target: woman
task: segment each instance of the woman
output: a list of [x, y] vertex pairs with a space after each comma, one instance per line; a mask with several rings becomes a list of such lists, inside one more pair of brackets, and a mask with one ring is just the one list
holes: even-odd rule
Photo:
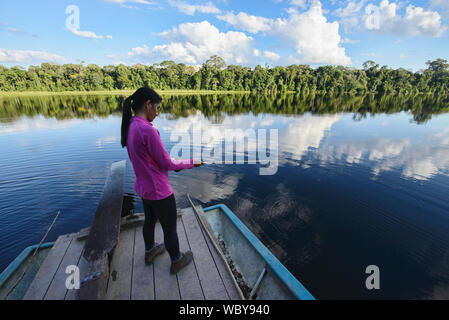
[[[158, 130], [150, 123], [158, 116], [158, 108], [162, 99], [152, 88], [142, 87], [124, 101], [121, 134], [121, 141], [122, 147], [126, 146], [136, 177], [134, 188], [143, 200], [145, 215], [145, 222], [143, 228], [143, 236], [145, 244], [145, 264], [152, 264], [155, 257], [165, 252], [165, 246], [172, 260], [170, 271], [173, 275], [193, 260], [193, 254], [189, 251], [180, 253], [176, 226], [177, 216], [176, 201], [168, 177], [168, 170], [178, 171], [184, 169], [189, 169], [203, 165], [202, 161], [186, 160], [172, 160], [166, 150], [162, 142]], [[164, 244], [157, 244], [154, 240], [154, 230], [157, 219], [161, 224], [164, 235]], [[136, 116], [132, 117], [131, 108]]]

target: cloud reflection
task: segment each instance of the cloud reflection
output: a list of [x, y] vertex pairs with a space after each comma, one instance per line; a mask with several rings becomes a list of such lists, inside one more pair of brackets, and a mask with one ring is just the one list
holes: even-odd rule
[[113, 144], [119, 141], [120, 139], [120, 137], [116, 136], [111, 136], [109, 137], [104, 137], [96, 139], [96, 146], [100, 148], [107, 144]]
[[340, 117], [339, 115], [316, 116], [312, 115], [305, 115], [295, 120], [289, 124], [284, 133], [280, 135], [281, 147], [284, 152], [289, 152], [294, 160], [301, 160], [302, 156], [306, 153], [309, 148], [313, 148], [318, 149], [326, 133], [331, 130], [332, 126], [339, 121]]
[[171, 178], [171, 183], [173, 187], [181, 195], [189, 193], [194, 198], [199, 200], [204, 203], [215, 202], [232, 196], [237, 188], [242, 175], [236, 174], [228, 174], [224, 175], [210, 167], [206, 167], [205, 170], [198, 170], [193, 173], [188, 173], [185, 175], [173, 175]]
[[420, 142], [406, 138], [396, 139], [384, 139], [384, 138], [350, 141], [344, 141], [340, 143], [328, 142], [318, 151], [317, 155], [319, 160], [322, 165], [343, 161], [349, 164], [357, 164], [373, 162], [372, 169], [373, 176], [376, 177], [383, 172], [395, 170], [400, 170], [403, 177], [411, 179], [422, 180], [427, 180], [438, 174], [449, 171], [449, 130], [446, 129], [436, 134], [431, 134], [426, 137]]
[[39, 116], [31, 118], [27, 117], [23, 117], [18, 120], [11, 122], [0, 122], [0, 135], [15, 133], [26, 132], [38, 130], [46, 130], [63, 129], [75, 125], [82, 123], [83, 119], [76, 119], [58, 120], [54, 118], [47, 119], [42, 116]]
[[[321, 166], [343, 162], [349, 165], [369, 165], [374, 179], [384, 171], [400, 170], [402, 177], [419, 180], [427, 180], [440, 173], [449, 172], [449, 127], [437, 133], [433, 131], [429, 133], [420, 131], [416, 137], [415, 131], [411, 131], [415, 136], [409, 136], [407, 131], [397, 130], [397, 117], [406, 118], [401, 115], [392, 115], [390, 119], [377, 122], [369, 118], [356, 123], [350, 122], [350, 128], [345, 128], [346, 123], [336, 129], [335, 124], [347, 116], [343, 114], [327, 115], [316, 115], [308, 114], [297, 116], [273, 115], [261, 115], [255, 116], [251, 114], [228, 117], [223, 116], [219, 123], [209, 120], [198, 112], [187, 117], [174, 120], [161, 117], [156, 126], [168, 132], [175, 130], [188, 132], [200, 125], [204, 135], [212, 139], [203, 142], [203, 146], [212, 147], [223, 141], [225, 130], [230, 129], [264, 128], [269, 127], [279, 129], [279, 154], [288, 154], [288, 160], [281, 156], [280, 161], [284, 163], [288, 162], [296, 164], [309, 152]], [[303, 168], [309, 167], [310, 163], [302, 163]], [[364, 129], [368, 124], [370, 129]], [[392, 130], [391, 134], [386, 130]]]

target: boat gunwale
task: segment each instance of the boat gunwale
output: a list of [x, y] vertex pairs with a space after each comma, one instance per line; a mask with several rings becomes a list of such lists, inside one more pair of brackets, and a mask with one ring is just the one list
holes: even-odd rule
[[300, 281], [293, 276], [290, 272], [271, 252], [245, 225], [225, 204], [218, 204], [203, 209], [204, 213], [217, 209], [221, 209], [228, 217], [237, 229], [241, 232], [251, 245], [259, 254], [261, 256], [268, 266], [297, 299], [304, 300], [315, 300], [312, 294], [304, 287]]
[[3, 271], [0, 275], [0, 287], [1, 289], [4, 285], [10, 278], [20, 267], [23, 263], [35, 249], [44, 249], [53, 247], [54, 243], [55, 242], [47, 242], [45, 243], [44, 243], [39, 246], [38, 244], [29, 246], [24, 249]]

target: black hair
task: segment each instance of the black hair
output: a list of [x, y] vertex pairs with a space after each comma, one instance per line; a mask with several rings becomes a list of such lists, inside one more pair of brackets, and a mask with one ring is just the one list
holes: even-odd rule
[[156, 91], [151, 88], [147, 87], [141, 87], [132, 95], [125, 99], [123, 105], [123, 109], [121, 129], [121, 144], [124, 149], [127, 143], [128, 131], [132, 115], [131, 108], [134, 112], [136, 115], [143, 107], [149, 99], [152, 105], [162, 102], [162, 99]]

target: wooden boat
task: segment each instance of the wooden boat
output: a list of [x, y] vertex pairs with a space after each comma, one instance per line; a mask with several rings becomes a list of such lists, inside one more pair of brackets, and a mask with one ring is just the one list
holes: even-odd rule
[[252, 300], [290, 300], [294, 299], [307, 300], [314, 300], [314, 298], [310, 293], [285, 267], [270, 251], [244, 224], [226, 205], [221, 204], [202, 209], [197, 207], [197, 212], [205, 227], [214, 239], [215, 243], [219, 246], [242, 290], [246, 298]]
[[[22, 279], [10, 294], [8, 299], [15, 300], [21, 299], [26, 292], [46, 257], [53, 246], [54, 242], [47, 242], [49, 243], [44, 243], [39, 246], [35, 245], [30, 246], [23, 250], [9, 265], [0, 275], [0, 300], [5, 299], [9, 292], [15, 285], [19, 278], [21, 278], [24, 271], [26, 272]], [[34, 250], [38, 250], [35, 255]], [[32, 257], [34, 253], [34, 257]]]
[[[70, 300], [74, 299], [91, 300], [116, 299], [147, 300], [153, 299], [176, 300], [297, 299], [310, 300], [314, 298], [304, 287], [271, 253], [225, 205], [221, 204], [203, 209], [199, 206], [178, 210], [178, 234], [181, 251], [191, 250], [194, 255], [194, 261], [175, 275], [170, 275], [169, 268], [170, 260], [167, 253], [157, 258], [152, 266], [147, 266], [143, 263], [144, 249], [141, 233], [144, 220], [143, 213], [121, 218], [125, 167], [126, 161], [121, 161], [112, 165], [91, 227], [72, 234], [62, 235], [53, 243], [47, 243], [25, 249], [0, 275], [0, 298], [3, 299], [20, 277], [24, 269], [28, 270], [23, 278], [10, 294], [7, 299], [43, 300]], [[81, 287], [76, 289], [67, 288], [67, 266], [74, 266], [79, 270]], [[163, 242], [162, 228], [158, 222], [155, 232], [156, 242]], [[38, 250], [30, 264], [31, 254]]]

